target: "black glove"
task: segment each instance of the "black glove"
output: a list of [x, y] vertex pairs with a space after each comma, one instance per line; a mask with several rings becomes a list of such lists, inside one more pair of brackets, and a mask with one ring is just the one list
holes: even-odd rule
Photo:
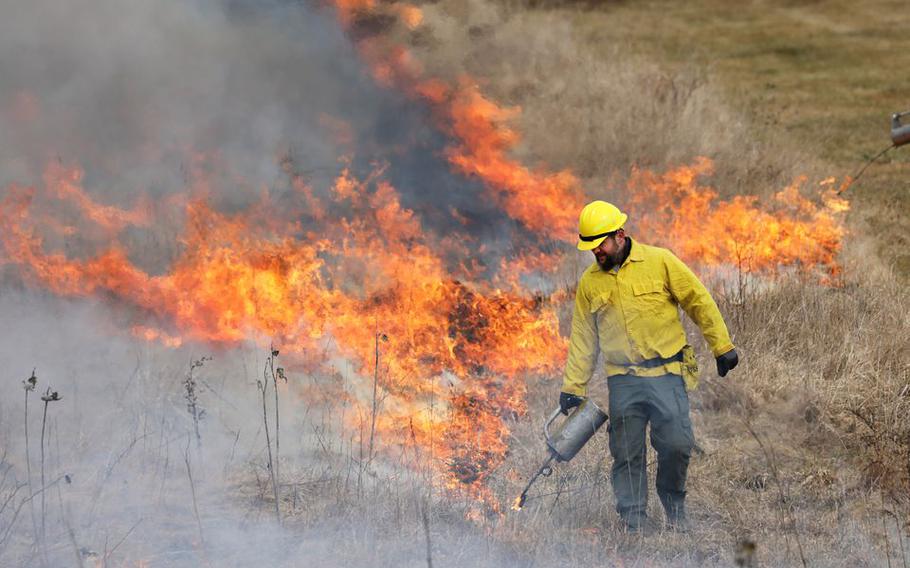
[[725, 377], [727, 373], [735, 368], [740, 360], [735, 349], [721, 355], [716, 358], [717, 370], [719, 377]]
[[565, 415], [568, 415], [569, 410], [578, 406], [584, 401], [584, 398], [570, 393], [561, 392], [559, 402], [561, 412]]

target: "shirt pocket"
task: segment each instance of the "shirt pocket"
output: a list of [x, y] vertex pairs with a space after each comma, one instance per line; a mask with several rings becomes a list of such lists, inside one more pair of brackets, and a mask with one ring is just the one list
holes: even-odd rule
[[610, 300], [611, 292], [607, 291], [598, 294], [594, 296], [591, 300], [590, 305], [590, 311], [593, 315], [599, 312], [610, 306]]
[[669, 296], [662, 281], [658, 280], [645, 280], [632, 283], [633, 303], [639, 312], [656, 312], [667, 303]]
[[612, 291], [605, 291], [596, 295], [591, 299], [590, 306], [590, 312], [594, 316], [601, 341], [605, 335], [609, 336], [617, 329], [620, 318], [616, 308], [611, 301]]

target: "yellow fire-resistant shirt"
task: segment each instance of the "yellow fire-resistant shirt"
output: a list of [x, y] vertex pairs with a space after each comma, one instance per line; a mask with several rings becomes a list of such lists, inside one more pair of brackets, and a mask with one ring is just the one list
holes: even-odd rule
[[673, 361], [652, 367], [638, 366], [634, 364], [657, 358], [666, 359], [675, 356], [687, 343], [678, 310], [680, 306], [699, 327], [715, 357], [724, 354], [734, 348], [719, 309], [707, 290], [687, 266], [667, 249], [640, 244], [633, 240], [629, 255], [618, 270], [603, 271], [595, 261], [581, 276], [576, 294], [568, 359], [564, 376], [563, 391], [584, 397], [600, 351], [604, 354], [606, 376], [625, 374], [647, 377], [668, 374], [682, 374], [680, 362]]

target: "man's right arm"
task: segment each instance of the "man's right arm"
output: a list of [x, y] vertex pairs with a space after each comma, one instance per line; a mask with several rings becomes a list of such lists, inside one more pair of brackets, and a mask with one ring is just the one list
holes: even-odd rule
[[596, 325], [595, 315], [591, 313], [590, 304], [581, 281], [576, 292], [571, 332], [568, 358], [565, 370], [562, 392], [585, 397], [587, 384], [593, 373], [599, 351], [598, 335]]

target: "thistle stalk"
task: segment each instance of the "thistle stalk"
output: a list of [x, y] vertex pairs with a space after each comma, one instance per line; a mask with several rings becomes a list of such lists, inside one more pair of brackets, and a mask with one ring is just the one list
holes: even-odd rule
[[372, 462], [374, 449], [375, 428], [378, 408], [378, 385], [380, 365], [380, 340], [384, 341], [388, 341], [388, 336], [384, 333], [378, 331], [375, 335], [374, 372], [372, 397], [370, 433], [368, 451], [368, 462]]
[[193, 420], [194, 430], [197, 444], [197, 448], [201, 448], [201, 434], [199, 428], [199, 423], [205, 414], [205, 410], [200, 407], [197, 392], [197, 382], [194, 373], [197, 368], [201, 368], [206, 361], [211, 361], [213, 357], [203, 356], [201, 359], [192, 361], [190, 367], [189, 371], [184, 381], [185, 393], [184, 397], [187, 402], [187, 409]]
[[263, 375], [263, 380], [257, 381], [257, 387], [259, 388], [261, 395], [264, 426], [265, 434], [267, 445], [268, 461], [268, 465], [273, 491], [275, 513], [276, 517], [276, 521], [280, 524], [280, 515], [277, 480], [274, 464], [267, 408], [267, 392], [269, 381], [268, 373], [269, 367], [269, 362], [267, 362]]
[[[32, 483], [32, 477], [30, 465], [30, 450], [28, 426], [28, 401], [29, 393], [36, 389], [37, 382], [36, 369], [33, 370], [29, 378], [23, 381], [23, 387], [25, 392], [24, 411], [24, 430], [26, 457], [27, 481], [28, 491], [30, 495], [34, 494]], [[30, 500], [29, 505], [32, 521], [34, 535], [37, 543], [39, 537], [33, 504]]]
[[41, 399], [45, 403], [43, 413], [41, 435], [40, 462], [41, 488], [42, 486], [41, 499], [41, 529], [40, 533], [42, 544], [46, 539], [46, 493], [44, 490], [46, 486], [45, 467], [45, 437], [48, 407], [50, 402], [58, 401], [62, 399], [57, 391], [52, 391], [49, 386]]
[[282, 379], [287, 382], [283, 367], [275, 368], [274, 362], [279, 354], [279, 350], [275, 349], [274, 346], [270, 346], [270, 356], [268, 359], [269, 370], [275, 391], [274, 393], [275, 403], [275, 438], [274, 473], [275, 480], [279, 480], [279, 436], [280, 431], [279, 412], [278, 379]]

